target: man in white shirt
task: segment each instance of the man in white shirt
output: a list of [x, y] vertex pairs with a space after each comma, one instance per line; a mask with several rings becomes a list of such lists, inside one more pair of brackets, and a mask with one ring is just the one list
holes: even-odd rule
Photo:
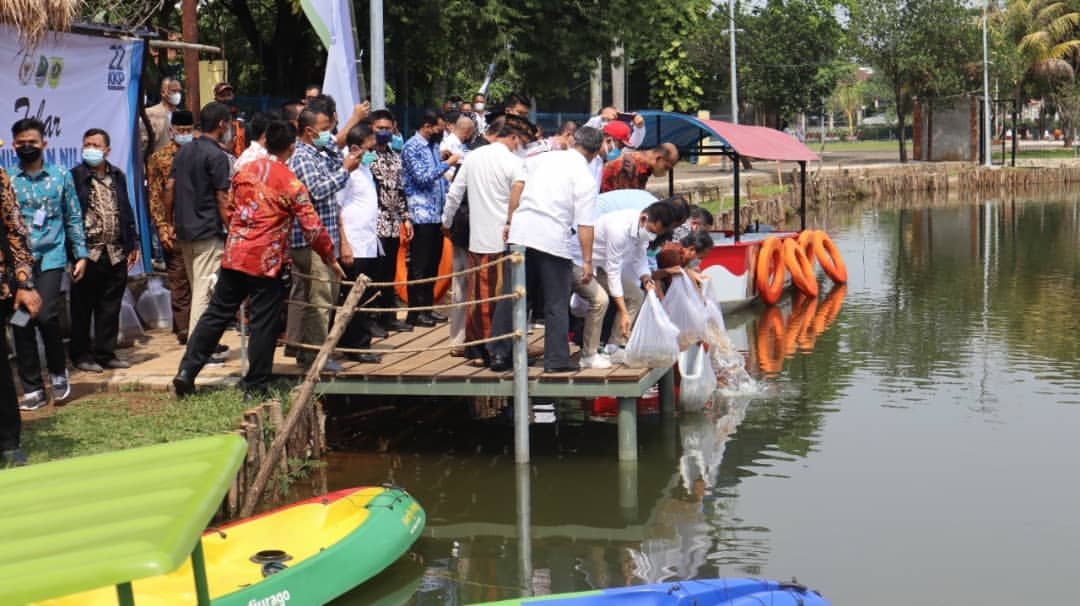
[[652, 204], [640, 211], [632, 209], [621, 210], [608, 213], [599, 217], [595, 224], [592, 256], [598, 279], [618, 311], [617, 328], [613, 340], [619, 345], [625, 345], [634, 319], [642, 304], [644, 291], [653, 289], [654, 285], [647, 257], [647, 246], [658, 237], [670, 229], [675, 221], [674, 210], [669, 203], [661, 201]]
[[453, 124], [448, 126], [448, 133], [444, 138], [440, 144], [440, 152], [446, 152], [463, 156], [465, 152], [465, 142], [472, 140], [475, 133], [475, 125], [472, 119], [462, 113]]
[[[510, 205], [516, 205], [525, 185], [525, 172], [524, 159], [516, 153], [531, 139], [528, 120], [507, 120], [493, 142], [470, 153], [463, 162], [447, 195], [442, 220], [444, 231], [448, 232], [462, 200], [468, 195], [469, 227], [468, 267], [475, 268], [487, 264], [496, 259], [505, 251], [504, 227], [508, 222]], [[492, 321], [496, 305], [490, 301], [469, 306], [465, 322], [465, 340], [469, 342], [486, 339], [492, 336]], [[470, 299], [476, 301], [497, 296], [503, 266], [492, 266], [468, 275], [467, 291]], [[464, 355], [475, 364], [489, 364], [493, 361], [487, 347], [468, 347]]]
[[[379, 208], [377, 188], [369, 166], [376, 160], [376, 136], [369, 122], [360, 122], [351, 128], [346, 135], [347, 153], [360, 155], [360, 165], [350, 173], [349, 178], [340, 196], [341, 209], [340, 213], [341, 231], [340, 263], [346, 274], [346, 281], [355, 281], [360, 274], [373, 275], [377, 260], [382, 253], [377, 231]], [[359, 313], [354, 316], [339, 343], [342, 348], [363, 349], [369, 348], [373, 334], [377, 329], [380, 336], [386, 337], [385, 331], [376, 326], [375, 317], [370, 314]], [[347, 359], [363, 363], [377, 363], [381, 360], [377, 355], [369, 353], [344, 354]], [[343, 282], [339, 298], [342, 303], [347, 296], [349, 289]]]
[[234, 164], [234, 172], [238, 171], [244, 166], [259, 159], [267, 157], [268, 153], [265, 147], [265, 135], [266, 129], [271, 120], [271, 116], [265, 113], [260, 112], [255, 114], [248, 123], [246, 129], [249, 140], [249, 145], [241, 154]]
[[608, 368], [611, 362], [598, 355], [600, 332], [609, 300], [592, 275], [593, 230], [597, 192], [588, 167], [589, 161], [599, 153], [603, 136], [597, 129], [583, 127], [573, 135], [573, 149], [547, 152], [537, 158], [518, 205], [511, 208], [510, 243], [526, 246], [526, 264], [538, 275], [543, 298], [545, 319], [544, 372], [565, 372], [579, 369], [571, 363], [567, 336], [569, 329], [569, 301], [573, 291], [590, 303], [584, 334], [581, 368]]
[[[632, 133], [627, 144], [630, 147], [636, 148], [640, 146], [644, 140], [646, 133], [646, 126], [644, 118], [635, 112], [628, 126], [632, 128]], [[598, 115], [594, 116], [587, 121], [586, 125], [594, 128], [601, 129], [608, 124], [614, 122], [619, 121], [619, 112], [615, 107], [609, 106], [603, 108]]]

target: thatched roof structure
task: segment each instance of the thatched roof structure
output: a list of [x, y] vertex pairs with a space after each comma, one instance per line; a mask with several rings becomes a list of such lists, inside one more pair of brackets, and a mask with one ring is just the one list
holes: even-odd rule
[[36, 44], [48, 31], [67, 31], [80, 9], [84, 0], [0, 0], [0, 23], [11, 25], [17, 29], [24, 43], [31, 46]]

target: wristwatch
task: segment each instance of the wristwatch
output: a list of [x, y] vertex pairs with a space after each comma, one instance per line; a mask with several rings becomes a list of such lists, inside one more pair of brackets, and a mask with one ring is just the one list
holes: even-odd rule
[[27, 279], [17, 284], [17, 289], [24, 290], [33, 290], [36, 288], [35, 284], [32, 279]]

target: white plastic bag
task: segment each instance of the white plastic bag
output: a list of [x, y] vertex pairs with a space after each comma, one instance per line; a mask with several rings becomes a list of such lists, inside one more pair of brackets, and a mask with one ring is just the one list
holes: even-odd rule
[[171, 293], [164, 287], [161, 277], [151, 277], [148, 281], [147, 288], [139, 298], [135, 308], [144, 326], [153, 329], [170, 329], [172, 325]]
[[134, 306], [134, 297], [129, 290], [126, 290], [123, 296], [119, 320], [118, 343], [130, 343], [145, 338], [145, 334]]
[[692, 345], [706, 338], [705, 306], [701, 296], [697, 291], [691, 279], [683, 273], [672, 277], [671, 284], [665, 296], [663, 306], [671, 320], [679, 328], [678, 343], [680, 350], [685, 350]]
[[575, 293], [573, 293], [570, 300], [570, 311], [572, 316], [579, 318], [586, 318], [589, 312], [590, 304], [587, 300], [579, 296]]
[[712, 399], [717, 386], [717, 378], [708, 355], [703, 345], [698, 344], [679, 354], [679, 369], [681, 378], [679, 398], [680, 406], [683, 411], [693, 412], [702, 410]]
[[660, 368], [672, 366], [677, 360], [679, 353], [678, 338], [679, 330], [671, 321], [654, 292], [650, 291], [646, 297], [630, 336], [625, 352], [625, 362], [627, 366], [636, 367]]

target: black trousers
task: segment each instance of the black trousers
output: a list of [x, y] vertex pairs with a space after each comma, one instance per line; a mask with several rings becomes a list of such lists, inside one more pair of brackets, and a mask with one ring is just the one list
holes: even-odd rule
[[[527, 286], [527, 303], [541, 296], [543, 303], [543, 315], [545, 323], [544, 366], [546, 370], [570, 367], [570, 360], [568, 339], [569, 327], [569, 310], [573, 281], [573, 261], [530, 248], [526, 248], [526, 271], [535, 270], [536, 282]], [[504, 300], [497, 303], [492, 325], [492, 336], [513, 332], [513, 300]], [[489, 344], [488, 351], [493, 355], [511, 355], [513, 340], [502, 340]], [[506, 279], [503, 283], [502, 295], [513, 293], [512, 280]]]
[[180, 369], [187, 372], [193, 380], [208, 361], [225, 330], [235, 319], [236, 313], [245, 299], [249, 299], [250, 330], [249, 365], [241, 387], [246, 391], [264, 390], [271, 380], [274, 354], [277, 337], [280, 331], [280, 314], [286, 293], [283, 282], [277, 278], [258, 277], [222, 267], [208, 307], [190, 335]]
[[[395, 281], [397, 260], [400, 244], [400, 239], [396, 237], [379, 238], [385, 255], [373, 260], [372, 269], [368, 274], [372, 281], [386, 283]], [[376, 290], [378, 296], [369, 306], [389, 310], [379, 316], [379, 322], [386, 323], [396, 319], [392, 310], [396, 307], [397, 296], [394, 287], [383, 287]]]
[[[339, 342], [339, 346], [344, 348], [363, 349], [368, 348], [371, 343], [371, 336], [368, 326], [375, 320], [372, 314], [359, 312], [354, 314], [345, 332]], [[359, 275], [363, 274], [371, 278], [371, 271], [376, 262], [375, 258], [354, 259], [353, 264], [349, 267], [342, 266], [345, 272], [347, 282], [354, 282]], [[342, 305], [352, 289], [344, 281], [340, 290], [338, 305]], [[361, 298], [361, 307], [369, 307], [363, 303], [374, 294], [365, 291]]]
[[[80, 282], [71, 284], [71, 316], [72, 330], [70, 344], [70, 358], [77, 363], [91, 360], [104, 364], [115, 358], [122, 298], [126, 288], [127, 276], [126, 260], [114, 265], [110, 264], [107, 255], [103, 255], [97, 262], [88, 262], [84, 277]], [[94, 338], [89, 337], [93, 321]]]
[[49, 373], [55, 375], [63, 375], [66, 370], [66, 358], [60, 325], [60, 306], [64, 304], [64, 297], [61, 291], [61, 281], [65, 270], [61, 268], [41, 272], [39, 263], [35, 268], [35, 283], [37, 291], [43, 301], [38, 317], [32, 320], [24, 327], [13, 327], [14, 342], [18, 360], [19, 373], [25, 394], [44, 388], [40, 358], [38, 354], [36, 334], [40, 330], [45, 349], [46, 362]]
[[[408, 276], [410, 280], [429, 278], [436, 276], [443, 251], [443, 244], [444, 238], [439, 224], [423, 224], [414, 226], [414, 236], [410, 246], [410, 256]], [[434, 282], [408, 286], [409, 306], [431, 306], [434, 302]], [[415, 317], [416, 313], [409, 313], [410, 317]]]
[[[17, 449], [20, 445], [21, 419], [12, 369], [8, 359], [8, 345], [6, 337], [0, 331], [0, 450], [5, 451]], [[12, 310], [10, 301], [2, 301], [0, 305], [0, 327], [6, 326]]]

